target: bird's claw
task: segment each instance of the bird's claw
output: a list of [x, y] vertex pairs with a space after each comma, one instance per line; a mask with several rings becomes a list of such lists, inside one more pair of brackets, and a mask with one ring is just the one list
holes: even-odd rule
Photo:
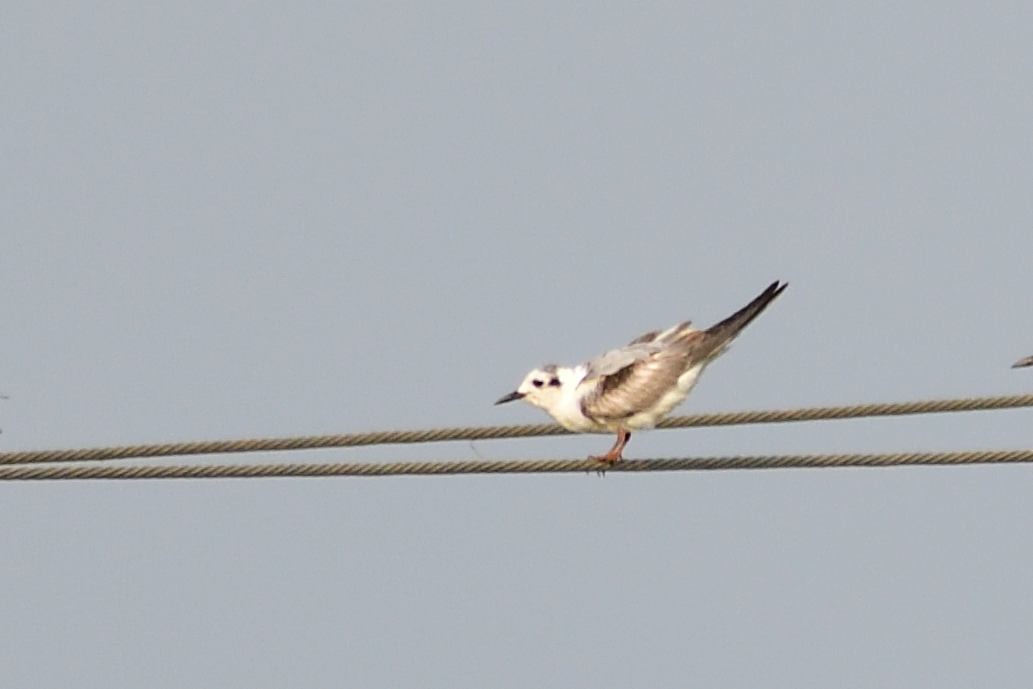
[[607, 470], [622, 460], [622, 456], [606, 454], [608, 455], [596, 456], [589, 456], [587, 460], [597, 462], [596, 475], [598, 476], [605, 477]]

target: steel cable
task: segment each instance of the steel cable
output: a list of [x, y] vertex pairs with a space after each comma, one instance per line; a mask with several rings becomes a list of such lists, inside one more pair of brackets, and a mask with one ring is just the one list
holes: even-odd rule
[[[12, 451], [0, 453], [0, 465], [95, 461], [120, 459], [280, 451], [470, 440], [481, 440], [563, 435], [570, 433], [556, 424], [485, 426], [370, 432], [329, 435], [132, 445], [75, 449]], [[812, 407], [778, 410], [764, 410], [705, 413], [671, 417], [661, 422], [656, 428], [665, 429], [830, 420], [1033, 407], [1033, 394], [868, 404]]]

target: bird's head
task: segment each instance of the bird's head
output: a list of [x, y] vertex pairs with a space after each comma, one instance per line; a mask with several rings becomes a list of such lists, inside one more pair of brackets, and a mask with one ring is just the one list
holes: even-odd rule
[[504, 396], [495, 402], [496, 405], [522, 399], [536, 406], [547, 410], [554, 407], [558, 402], [563, 392], [565, 384], [569, 384], [569, 370], [552, 365], [548, 365], [529, 372], [515, 391]]

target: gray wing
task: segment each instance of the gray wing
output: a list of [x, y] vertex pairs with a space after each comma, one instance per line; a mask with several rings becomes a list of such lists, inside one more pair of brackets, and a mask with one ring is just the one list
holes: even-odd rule
[[[599, 419], [616, 419], [625, 418], [656, 404], [664, 394], [674, 386], [679, 378], [697, 359], [701, 361], [706, 338], [705, 332], [693, 330], [687, 321], [661, 333], [655, 331], [638, 338], [626, 347], [609, 352], [588, 363], [586, 375], [581, 385], [588, 388], [582, 399], [582, 411], [589, 417]], [[649, 341], [640, 341], [649, 336]]]
[[614, 374], [627, 367], [647, 359], [663, 348], [653, 343], [634, 343], [624, 347], [609, 351], [591, 360], [585, 364], [586, 370], [584, 381], [600, 378]]
[[611, 375], [630, 365], [642, 361], [659, 352], [673, 339], [692, 331], [690, 321], [686, 321], [664, 331], [652, 330], [634, 339], [624, 347], [609, 351], [585, 363], [586, 371], [585, 381], [601, 376]]
[[586, 390], [581, 399], [582, 413], [591, 418], [612, 420], [626, 418], [653, 406], [676, 384], [679, 377], [693, 366], [704, 364], [723, 353], [731, 342], [751, 322], [786, 288], [786, 284], [775, 281], [748, 304], [727, 318], [704, 331], [693, 329], [688, 321], [659, 333], [652, 331], [635, 339], [627, 347], [608, 353], [587, 364], [587, 373], [581, 384]]

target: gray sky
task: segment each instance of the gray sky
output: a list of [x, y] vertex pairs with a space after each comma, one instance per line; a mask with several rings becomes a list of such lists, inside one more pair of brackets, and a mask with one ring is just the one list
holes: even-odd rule
[[[490, 404], [538, 363], [579, 361], [639, 334], [689, 317], [705, 326], [738, 308], [776, 277], [792, 286], [707, 373], [681, 412], [1009, 393], [1033, 390], [1033, 375], [1007, 366], [1033, 350], [1033, 136], [1033, 8], [1002, 3], [816, 4], [415, 3], [269, 4], [7, 3], [0, 45], [3, 108], [0, 384], [0, 448], [27, 449], [545, 420], [534, 408]], [[0, 662], [6, 687], [680, 687], [1028, 687], [1033, 467], [835, 470], [644, 475], [0, 484]], [[628, 458], [760, 452], [1030, 447], [1030, 412], [636, 434]], [[583, 456], [609, 447], [609, 437], [584, 437], [260, 456], [264, 460]]]

